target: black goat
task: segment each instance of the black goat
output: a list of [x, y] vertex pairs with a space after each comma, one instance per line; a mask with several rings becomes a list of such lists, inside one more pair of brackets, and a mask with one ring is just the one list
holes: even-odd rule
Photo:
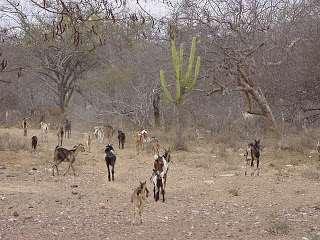
[[108, 171], [108, 180], [111, 181], [110, 172], [110, 168], [111, 166], [112, 180], [113, 182], [114, 180], [114, 170], [116, 159], [116, 158], [113, 146], [110, 144], [108, 144], [105, 149], [105, 153], [106, 153], [105, 159]]
[[260, 140], [254, 140], [254, 143], [250, 143], [249, 142], [248, 147], [245, 153], [246, 163], [245, 171], [245, 175], [247, 175], [247, 166], [251, 165], [249, 166], [252, 168], [254, 168], [254, 162], [256, 162], [256, 169], [250, 173], [252, 177], [257, 170], [257, 174], [259, 177], [260, 171], [260, 167], [259, 169], [261, 147]]
[[38, 141], [38, 140], [37, 136], [32, 136], [31, 141], [32, 149], [35, 153], [37, 147]]

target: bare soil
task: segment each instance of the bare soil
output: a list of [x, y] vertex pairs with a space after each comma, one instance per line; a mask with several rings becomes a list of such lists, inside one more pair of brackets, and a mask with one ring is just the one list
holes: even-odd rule
[[[267, 146], [262, 153], [262, 170], [260, 176], [244, 176], [242, 151], [227, 149], [222, 153], [216, 152], [212, 142], [203, 140], [198, 143], [187, 152], [172, 152], [173, 161], [169, 169], [165, 203], [154, 201], [151, 193], [143, 215], [143, 224], [132, 224], [132, 207], [130, 201], [131, 194], [140, 181], [147, 180], [149, 190], [152, 190], [150, 179], [153, 166], [153, 156], [148, 151], [137, 157], [133, 144], [129, 142], [124, 150], [117, 149], [117, 158], [115, 176], [115, 182], [108, 182], [104, 154], [104, 144], [94, 144], [91, 153], [80, 153], [75, 164], [78, 176], [74, 177], [71, 172], [66, 176], [52, 176], [50, 164], [53, 157], [53, 150], [58, 140], [52, 132], [49, 137], [49, 145], [41, 144], [37, 156], [29, 151], [0, 151], [0, 239], [148, 239], [244, 239], [315, 240], [320, 238], [320, 171], [316, 155], [310, 158], [298, 153], [277, 153]], [[71, 139], [65, 141], [65, 146], [71, 149], [74, 144], [81, 142], [82, 136], [77, 132]], [[0, 133], [8, 132], [23, 137], [22, 129], [0, 129]], [[32, 130], [25, 140], [30, 142], [33, 134], [39, 135], [39, 130]], [[67, 165], [62, 163], [58, 169], [63, 173]], [[116, 137], [111, 141], [116, 146]]]

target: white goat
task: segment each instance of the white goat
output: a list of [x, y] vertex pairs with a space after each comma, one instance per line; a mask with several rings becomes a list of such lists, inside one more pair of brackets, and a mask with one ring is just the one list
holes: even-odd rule
[[49, 127], [51, 125], [43, 122], [40, 122], [40, 126], [41, 130], [42, 141], [48, 143], [48, 137]]
[[97, 126], [95, 128], [94, 126], [93, 134], [98, 142], [102, 143], [104, 139], [104, 134], [103, 127]]

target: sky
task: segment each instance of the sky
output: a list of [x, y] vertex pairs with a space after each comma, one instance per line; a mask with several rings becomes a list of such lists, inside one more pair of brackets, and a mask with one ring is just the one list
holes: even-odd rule
[[[141, 11], [141, 10], [140, 6], [154, 17], [159, 18], [169, 13], [169, 9], [167, 5], [162, 2], [164, 1], [160, 0], [139, 0], [140, 7], [137, 3], [137, 0], [126, 0], [127, 8], [133, 9], [134, 10]], [[19, 7], [24, 9], [24, 12], [30, 12], [30, 15], [33, 9], [35, 9], [31, 1], [29, 0], [12, 0], [18, 2], [19, 2], [20, 6]], [[6, 6], [6, 0], [0, 0], [0, 8]], [[43, 0], [35, 0], [41, 4], [43, 3]], [[3, 19], [0, 19], [0, 24], [2, 25], [3, 23]], [[178, 0], [172, 0], [175, 2]], [[69, 0], [65, 0], [66, 2]]]

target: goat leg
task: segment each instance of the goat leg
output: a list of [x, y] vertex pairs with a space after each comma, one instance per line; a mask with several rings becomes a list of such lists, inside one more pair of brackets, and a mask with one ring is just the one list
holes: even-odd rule
[[165, 202], [165, 192], [163, 188], [162, 190], [163, 202]]
[[112, 168], [112, 181], [114, 181], [114, 165]]
[[74, 176], [76, 176], [75, 170], [73, 164], [71, 164], [71, 167], [73, 171]]
[[108, 175], [108, 181], [111, 181], [110, 174], [110, 169], [108, 164], [107, 163]]
[[68, 167], [64, 174], [63, 173], [64, 177], [68, 172], [71, 166], [71, 162], [70, 162]]
[[134, 202], [133, 204], [133, 211], [132, 224], [136, 223], [135, 222], [135, 220], [136, 208]]
[[143, 208], [143, 204], [141, 203], [139, 207], [139, 212], [140, 220], [140, 224], [142, 224], [142, 216]]

